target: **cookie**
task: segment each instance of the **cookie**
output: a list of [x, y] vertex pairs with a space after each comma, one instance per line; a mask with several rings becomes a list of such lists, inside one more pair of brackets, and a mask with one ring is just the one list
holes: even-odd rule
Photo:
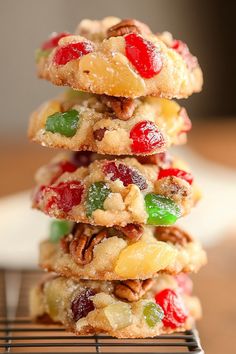
[[89, 159], [94, 155], [82, 153], [62, 154], [49, 164], [41, 168], [36, 175], [37, 186], [33, 194], [33, 207], [42, 211], [47, 214], [56, 218], [110, 227], [115, 225], [124, 226], [131, 223], [155, 225], [172, 225], [182, 216], [188, 213], [200, 197], [193, 181], [192, 174], [177, 167], [179, 162], [170, 162], [171, 168], [161, 168], [155, 163], [150, 164], [148, 160], [144, 158], [144, 163], [139, 162], [136, 158], [127, 157], [118, 159], [98, 159], [89, 163]]
[[155, 276], [160, 272], [171, 274], [177, 274], [181, 272], [196, 272], [200, 267], [206, 263], [206, 255], [200, 244], [192, 239], [190, 235], [178, 227], [153, 227], [130, 224], [125, 227], [109, 228], [97, 227], [86, 224], [71, 224], [67, 222], [55, 220], [51, 224], [49, 239], [43, 241], [40, 245], [40, 266], [45, 270], [54, 272], [68, 278], [72, 278], [77, 281], [81, 279], [108, 280], [145, 279]]
[[127, 155], [131, 154], [140, 155], [145, 155], [163, 152], [172, 145], [178, 145], [186, 142], [186, 134], [191, 128], [191, 122], [185, 109], [180, 107], [176, 102], [160, 98], [150, 97], [135, 99], [129, 99], [83, 93], [78, 91], [70, 90], [57, 99], [52, 100], [45, 103], [36, 111], [31, 116], [28, 134], [30, 139], [44, 146], [67, 149], [75, 151], [92, 151], [102, 154]]
[[[189, 96], [193, 93], [201, 91], [203, 81], [202, 72], [196, 57], [191, 54], [186, 44], [179, 40], [175, 40], [170, 33], [153, 34], [147, 26], [135, 20], [112, 20], [112, 26], [108, 28], [109, 21], [104, 20], [100, 27], [97, 21], [91, 21], [89, 26], [84, 21], [75, 34], [64, 33], [54, 34], [45, 42], [37, 52], [36, 58], [38, 75], [41, 78], [46, 79], [59, 86], [68, 86], [74, 89], [112, 96], [133, 98], [147, 95], [169, 98], [184, 98]], [[94, 38], [94, 34], [99, 28], [103, 29]]]
[[120, 338], [138, 338], [153, 337], [157, 335], [190, 329], [193, 325], [195, 320], [201, 317], [201, 308], [198, 298], [191, 296], [191, 281], [187, 276], [179, 278], [161, 274], [157, 279], [137, 280], [130, 280], [122, 282], [115, 282], [84, 281], [75, 282], [71, 279], [59, 277], [48, 279], [32, 289], [30, 296], [31, 317], [35, 320], [42, 322], [45, 318], [54, 322], [62, 323], [66, 330], [73, 332], [78, 335], [89, 334], [104, 334]]

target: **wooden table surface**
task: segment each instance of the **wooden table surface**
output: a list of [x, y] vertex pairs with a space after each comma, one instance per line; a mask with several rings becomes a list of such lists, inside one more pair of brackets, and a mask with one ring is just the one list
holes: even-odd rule
[[[202, 343], [207, 354], [232, 354], [236, 352], [236, 285], [235, 281], [236, 277], [236, 259], [235, 254], [236, 234], [225, 235], [225, 240], [220, 244], [208, 250], [208, 257], [209, 261], [207, 266], [201, 270], [199, 274], [194, 275], [195, 289], [195, 293], [200, 296], [203, 306], [204, 316], [198, 325]], [[1, 178], [0, 189], [0, 196], [2, 196], [29, 188], [33, 185], [33, 175], [36, 169], [42, 164], [47, 162], [49, 158], [55, 154], [55, 151], [40, 147], [26, 142], [20, 143], [10, 143], [2, 141], [0, 143]], [[194, 128], [189, 137], [189, 145], [210, 160], [219, 162], [227, 166], [236, 167], [236, 120], [227, 120], [222, 118], [216, 121], [206, 122], [202, 121], [194, 125]]]

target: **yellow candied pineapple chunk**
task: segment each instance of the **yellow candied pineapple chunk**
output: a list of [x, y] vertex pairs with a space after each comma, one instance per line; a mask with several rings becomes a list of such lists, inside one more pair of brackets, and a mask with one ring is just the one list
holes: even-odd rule
[[45, 103], [40, 107], [39, 111], [35, 111], [32, 115], [31, 119], [30, 120], [29, 132], [29, 136], [32, 137], [37, 134], [40, 130], [45, 128], [46, 121], [48, 117], [48, 116], [61, 111], [61, 105], [59, 101], [53, 100]]
[[145, 90], [144, 80], [130, 68], [129, 64], [124, 59], [122, 54], [114, 52], [112, 56], [108, 57], [101, 53], [91, 53], [80, 58], [79, 71], [80, 84], [86, 89], [90, 88], [97, 93], [104, 93], [119, 96], [141, 96], [145, 94], [144, 88]]
[[175, 260], [177, 252], [173, 247], [168, 244], [164, 242], [158, 241], [154, 243], [147, 243], [144, 241], [139, 241], [135, 243], [128, 246], [123, 250], [121, 252], [119, 256], [116, 264], [115, 271], [119, 276], [127, 278], [136, 278], [150, 276], [159, 271], [166, 268], [169, 265]]
[[177, 116], [180, 109], [180, 106], [175, 101], [162, 98], [158, 98], [159, 101], [161, 112], [159, 113], [167, 118], [175, 117]]
[[108, 305], [108, 306], [104, 308], [104, 313], [111, 326], [113, 330], [124, 328], [130, 325], [131, 323], [131, 309], [129, 304], [121, 302], [116, 302], [116, 303]]
[[60, 112], [61, 110], [61, 105], [59, 101], [55, 100], [51, 100], [51, 101], [46, 102], [42, 107], [39, 114], [40, 121], [41, 127], [45, 126], [47, 118], [51, 115], [57, 112]]
[[173, 136], [177, 134], [183, 129], [183, 125], [184, 121], [183, 122], [183, 117], [179, 115], [180, 107], [176, 102], [171, 100], [165, 99], [159, 99], [160, 107], [160, 120], [168, 135], [172, 135]]
[[46, 305], [47, 311], [51, 318], [55, 321], [60, 321], [61, 317], [60, 315], [61, 305], [62, 307], [61, 295], [64, 291], [65, 290], [66, 292], [66, 288], [65, 284], [62, 279], [58, 278], [50, 282], [46, 283], [45, 288], [44, 286], [44, 291], [46, 299]]

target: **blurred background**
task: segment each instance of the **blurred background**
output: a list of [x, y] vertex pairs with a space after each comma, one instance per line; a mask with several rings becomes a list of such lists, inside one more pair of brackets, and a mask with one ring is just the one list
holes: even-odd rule
[[[236, 265], [234, 248], [236, 244], [235, 210], [236, 186], [236, 94], [235, 86], [236, 78], [236, 41], [235, 18], [236, 2], [184, 0], [147, 0], [143, 1], [125, 0], [114, 1], [104, 0], [97, 1], [87, 0], [22, 0], [18, 1], [8, 0], [0, 0], [0, 22], [1, 44], [0, 67], [0, 110], [1, 114], [0, 147], [1, 175], [0, 196], [4, 197], [31, 188], [33, 184], [33, 173], [41, 165], [56, 153], [27, 142], [26, 133], [29, 113], [45, 100], [58, 94], [62, 89], [54, 87], [48, 82], [38, 80], [35, 75], [34, 50], [54, 31], [73, 31], [82, 18], [100, 19], [109, 15], [125, 18], [136, 18], [148, 24], [154, 32], [171, 31], [175, 38], [183, 40], [189, 45], [191, 52], [197, 56], [203, 70], [205, 83], [203, 92], [181, 102], [186, 107], [193, 122], [193, 129], [189, 136], [189, 147], [179, 150], [193, 167], [194, 172], [204, 190], [204, 199], [198, 213], [194, 212], [191, 220], [187, 222], [208, 248], [209, 265], [194, 277], [196, 294], [200, 296], [203, 303], [204, 317], [198, 326], [205, 351], [209, 354], [235, 353], [236, 341], [235, 335], [236, 327], [235, 285]], [[25, 226], [26, 214], [22, 213], [21, 203], [27, 203], [24, 194], [0, 200], [0, 212], [3, 232], [0, 236], [0, 248], [6, 253], [7, 242], [4, 243], [4, 232], [12, 227], [16, 234], [19, 227], [18, 222]], [[22, 230], [17, 238], [21, 237], [22, 248], [28, 249]]]
[[55, 88], [45, 82], [37, 80], [34, 74], [34, 51], [48, 36], [53, 31], [73, 31], [80, 20], [84, 18], [102, 18], [112, 14], [118, 17], [125, 18], [133, 17], [148, 23], [152, 30], [158, 32], [167, 30], [173, 33], [176, 38], [180, 38], [188, 44], [192, 52], [198, 57], [204, 72], [205, 83], [203, 92], [199, 95], [194, 95], [185, 102], [191, 117], [209, 118], [236, 115], [235, 83], [236, 77], [236, 41], [235, 18], [236, 2], [228, 0], [225, 4], [221, 1], [157, 0], [147, 0], [143, 1], [127, 0], [112, 1], [100, 0], [96, 2], [89, 0], [43, 0], [39, 1], [29, 0], [0, 0], [0, 12], [1, 54], [0, 58], [1, 78], [0, 82], [1, 92], [1, 115], [5, 119], [5, 123], [1, 128], [0, 136], [25, 134], [28, 114], [40, 103], [57, 92]]

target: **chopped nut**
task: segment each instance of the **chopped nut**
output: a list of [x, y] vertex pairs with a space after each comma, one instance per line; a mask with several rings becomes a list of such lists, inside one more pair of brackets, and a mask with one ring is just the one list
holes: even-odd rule
[[134, 99], [121, 97], [115, 97], [103, 95], [101, 97], [101, 101], [109, 108], [113, 110], [117, 118], [118, 118], [125, 121], [131, 118], [133, 114], [136, 107], [136, 102]]
[[147, 279], [145, 280], [128, 280], [121, 282], [116, 285], [114, 289], [114, 293], [118, 298], [132, 302], [137, 301], [141, 298], [142, 298], [145, 293], [151, 288], [153, 283], [153, 279]]
[[126, 206], [126, 210], [127, 210], [131, 213], [133, 217], [134, 223], [141, 224], [143, 223], [147, 216], [147, 213], [145, 209], [144, 204], [143, 196], [138, 186], [132, 184], [128, 186], [127, 185], [125, 192], [127, 193], [124, 200]]
[[184, 180], [174, 176], [169, 176], [167, 177], [160, 179], [162, 180], [157, 180], [155, 183], [155, 192], [163, 195], [169, 198], [173, 198], [176, 202], [183, 202], [184, 199], [188, 198], [191, 192], [191, 189], [189, 184], [185, 181]]
[[74, 260], [78, 265], [83, 265], [87, 264], [91, 262], [93, 258], [93, 251], [94, 247], [98, 244], [105, 238], [109, 235], [108, 234], [107, 230], [103, 230], [96, 234], [89, 236], [85, 235], [82, 229], [82, 233], [80, 227], [79, 230], [76, 230], [75, 234], [71, 241], [69, 245], [69, 252]]
[[186, 232], [181, 229], [177, 228], [179, 227], [171, 226], [173, 227], [156, 227], [155, 234], [156, 237], [159, 241], [170, 242], [174, 244], [178, 244], [183, 245], [187, 243], [192, 242], [192, 239], [190, 235]]
[[120, 231], [129, 239], [133, 241], [138, 241], [141, 237], [144, 231], [142, 226], [137, 224], [128, 224], [127, 226], [123, 227], [116, 227], [116, 229]]
[[105, 210], [124, 211], [125, 209], [125, 205], [123, 201], [122, 196], [118, 193], [110, 193], [110, 195], [105, 200], [103, 205]]
[[105, 132], [109, 129], [105, 128], [100, 128], [96, 130], [93, 132], [94, 139], [98, 141], [102, 141], [103, 137], [104, 139]]
[[134, 19], [124, 19], [117, 24], [111, 27], [107, 30], [107, 36], [108, 38], [113, 37], [122, 36], [126, 35], [130, 33], [143, 34], [150, 34], [151, 32], [150, 28], [145, 24], [141, 22]]

